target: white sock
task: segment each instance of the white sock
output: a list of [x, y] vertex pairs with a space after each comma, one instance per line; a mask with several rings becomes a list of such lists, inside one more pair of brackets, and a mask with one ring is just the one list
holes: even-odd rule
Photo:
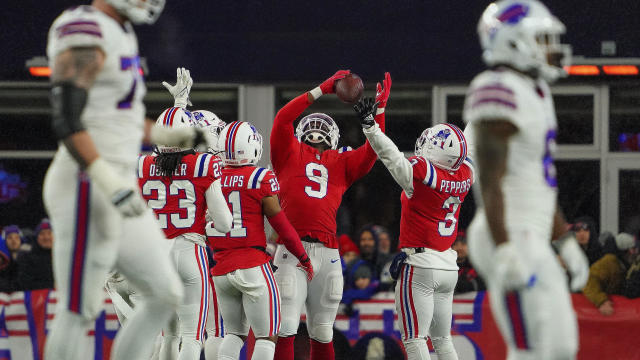
[[408, 360], [430, 360], [430, 356], [428, 347], [425, 339], [410, 339], [403, 342]]
[[154, 341], [157, 335], [167, 323], [172, 315], [174, 314], [175, 308], [167, 302], [149, 297], [143, 302], [136, 306], [134, 314], [131, 318], [127, 320], [127, 326], [123, 327], [118, 333], [115, 340], [112, 351], [112, 360], [149, 359], [152, 353]]
[[252, 357], [252, 360], [272, 360], [274, 356], [275, 350], [275, 343], [269, 340], [265, 339], [258, 339], [255, 344]]
[[210, 335], [207, 339], [205, 343], [205, 359], [208, 360], [216, 360], [218, 359], [218, 355], [219, 349], [222, 343], [223, 339], [222, 337], [217, 337]]
[[167, 334], [165, 333], [159, 354], [159, 360], [174, 360], [178, 358], [180, 341], [180, 337], [176, 335], [172, 334]]
[[438, 360], [458, 360], [457, 354], [453, 345], [451, 336], [444, 337], [433, 337], [431, 338], [434, 349], [438, 356]]
[[178, 360], [199, 360], [202, 350], [202, 343], [194, 338], [190, 337], [185, 337], [183, 333], [182, 342], [178, 358]]
[[[87, 341], [82, 341], [86, 336], [87, 328], [93, 323], [80, 315], [71, 312], [64, 308], [64, 304], [59, 303], [60, 309], [56, 314], [49, 334], [46, 342], [45, 353], [45, 360], [52, 360], [61, 359], [78, 360], [86, 356], [84, 346]], [[75, 344], [71, 347], [69, 342], [72, 338]]]
[[224, 340], [223, 340], [219, 350], [218, 357], [219, 360], [238, 360], [244, 342], [239, 336], [232, 334], [225, 334]]

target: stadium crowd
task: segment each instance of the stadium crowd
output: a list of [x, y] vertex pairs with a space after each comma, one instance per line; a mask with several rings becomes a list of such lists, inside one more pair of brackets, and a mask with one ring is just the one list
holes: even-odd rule
[[[631, 298], [640, 297], [640, 262], [638, 232], [631, 224], [630, 230], [615, 235], [608, 231], [598, 233], [596, 221], [587, 216], [582, 216], [575, 219], [571, 226], [582, 249], [589, 260], [590, 270], [589, 279], [583, 291], [584, 295], [606, 316], [614, 313], [613, 303], [609, 299], [608, 295], [621, 295]], [[397, 241], [389, 230], [381, 225], [367, 224], [356, 232], [353, 238], [347, 234], [341, 234], [338, 238], [344, 281], [344, 289], [342, 301], [345, 313], [349, 314], [353, 301], [369, 299], [379, 292], [393, 291], [394, 283], [389, 271], [392, 260], [397, 253]], [[3, 226], [0, 241], [0, 292], [6, 292], [50, 288], [54, 288], [51, 257], [51, 250], [54, 239], [49, 220], [45, 218], [32, 229], [27, 226], [9, 225]], [[457, 238], [452, 247], [458, 254], [458, 281], [455, 292], [456, 294], [487, 289], [484, 283], [469, 261], [465, 231], [459, 231]]]

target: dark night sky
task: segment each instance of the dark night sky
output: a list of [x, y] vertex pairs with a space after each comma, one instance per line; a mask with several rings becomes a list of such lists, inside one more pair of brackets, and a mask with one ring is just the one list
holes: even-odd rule
[[[147, 57], [151, 71], [150, 80], [172, 77], [178, 64], [190, 68], [199, 81], [234, 82], [300, 82], [320, 79], [340, 68], [349, 68], [365, 77], [378, 77], [385, 71], [393, 72], [396, 82], [426, 82], [450, 80], [467, 81], [482, 67], [475, 29], [478, 17], [489, 1], [466, 0], [413, 1], [265, 1], [168, 0], [165, 11], [156, 25], [138, 27], [142, 55]], [[638, 23], [640, 0], [604, 1], [553, 0], [546, 2], [553, 12], [564, 21], [568, 29], [566, 41], [573, 45], [575, 54], [598, 57], [602, 40], [617, 40], [619, 56], [640, 56], [640, 27]], [[0, 56], [0, 79], [30, 79], [23, 65], [26, 59], [45, 53], [46, 34], [51, 21], [65, 8], [79, 3], [75, 1], [11, 0], [0, 34], [0, 42], [5, 47]]]

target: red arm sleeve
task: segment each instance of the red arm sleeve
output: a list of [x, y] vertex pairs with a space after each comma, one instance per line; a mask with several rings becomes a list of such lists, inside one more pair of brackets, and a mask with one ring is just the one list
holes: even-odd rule
[[[351, 184], [368, 173], [373, 166], [377, 158], [377, 155], [367, 140], [364, 144], [355, 150], [345, 154], [346, 158], [346, 178], [349, 184]], [[385, 127], [385, 115], [384, 112], [375, 116], [375, 121], [384, 133]]]
[[309, 102], [307, 92], [305, 92], [289, 102], [284, 107], [280, 109], [276, 115], [270, 137], [271, 159], [274, 168], [278, 168], [283, 162], [285, 162], [292, 152], [293, 148], [299, 144], [294, 134], [293, 123], [311, 103]]
[[307, 255], [305, 250], [301, 243], [299, 236], [285, 215], [284, 211], [281, 211], [273, 216], [267, 218], [272, 227], [278, 234], [280, 240], [291, 253], [299, 259], [304, 259]]

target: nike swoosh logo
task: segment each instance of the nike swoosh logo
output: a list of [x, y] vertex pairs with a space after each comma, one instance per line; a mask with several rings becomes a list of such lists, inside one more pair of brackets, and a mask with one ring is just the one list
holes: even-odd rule
[[340, 259], [333, 259], [332, 258], [331, 263], [334, 263], [338, 261]]

